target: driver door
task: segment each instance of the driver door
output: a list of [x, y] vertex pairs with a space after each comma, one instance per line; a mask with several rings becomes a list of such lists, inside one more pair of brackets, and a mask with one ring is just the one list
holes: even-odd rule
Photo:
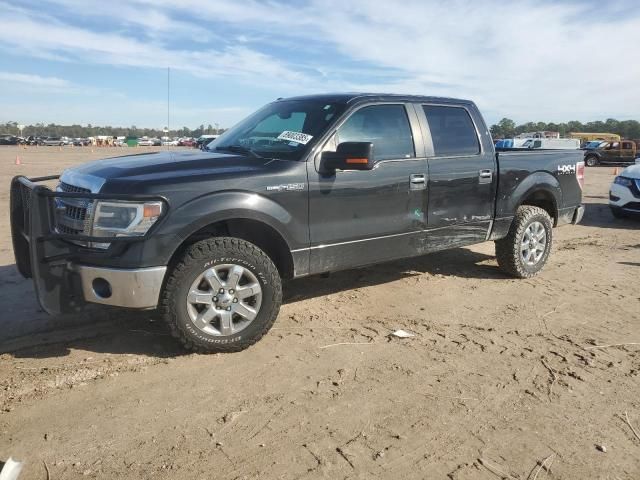
[[319, 153], [314, 162], [308, 162], [309, 191], [310, 263], [311, 274], [365, 265], [418, 254], [423, 246], [427, 206], [427, 163], [415, 111], [410, 103], [364, 105], [351, 113], [340, 125], [322, 150], [334, 151], [341, 142], [373, 142], [374, 166], [373, 170], [355, 171], [338, 170], [331, 174], [321, 173]]

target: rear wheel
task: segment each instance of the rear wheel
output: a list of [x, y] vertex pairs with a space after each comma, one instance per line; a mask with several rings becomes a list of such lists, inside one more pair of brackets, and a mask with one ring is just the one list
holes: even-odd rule
[[585, 162], [587, 166], [592, 167], [593, 167], [599, 164], [598, 159], [596, 156], [591, 155], [591, 156], [586, 157]]
[[282, 295], [281, 282], [277, 269], [269, 257], [255, 245], [237, 238], [221, 237], [201, 241], [188, 248], [168, 278], [161, 300], [161, 311], [173, 334], [190, 350], [211, 353], [240, 351], [257, 342], [272, 326], [278, 314]]
[[530, 206], [521, 206], [517, 211], [507, 236], [495, 242], [497, 260], [501, 269], [513, 276], [520, 278], [527, 278], [535, 276], [544, 266], [551, 250], [552, 242], [552, 222], [548, 213], [540, 207]]

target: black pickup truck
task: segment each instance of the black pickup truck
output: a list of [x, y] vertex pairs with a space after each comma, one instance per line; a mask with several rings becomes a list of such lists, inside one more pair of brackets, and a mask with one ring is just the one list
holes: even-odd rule
[[88, 302], [137, 309], [157, 309], [186, 348], [210, 353], [242, 350], [260, 339], [274, 323], [282, 300], [281, 280], [351, 268], [494, 240], [498, 263], [507, 273], [520, 278], [533, 276], [543, 267], [551, 251], [553, 226], [581, 221], [584, 165], [580, 150], [495, 152], [488, 129], [474, 103], [457, 99], [379, 94], [333, 94], [280, 99], [263, 107], [209, 144], [206, 151], [162, 152], [106, 159], [66, 169], [60, 176], [38, 178], [14, 177], [11, 189], [11, 225], [16, 264], [22, 275], [33, 278], [40, 305], [51, 314], [76, 311]]

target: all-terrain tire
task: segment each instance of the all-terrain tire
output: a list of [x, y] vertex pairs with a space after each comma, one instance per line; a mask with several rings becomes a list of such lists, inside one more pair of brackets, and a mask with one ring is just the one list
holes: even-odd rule
[[599, 163], [597, 156], [593, 155], [591, 155], [586, 157], [585, 162], [586, 166], [590, 167], [594, 167], [598, 165]]
[[[540, 207], [530, 206], [519, 207], [513, 220], [507, 236], [495, 242], [495, 246], [497, 261], [501, 269], [510, 275], [519, 278], [529, 278], [534, 276], [542, 269], [546, 262], [550, 253], [552, 246], [552, 232], [553, 226], [552, 221], [548, 213]], [[525, 262], [522, 253], [522, 243], [526, 230], [535, 222], [539, 222], [544, 227], [545, 233], [545, 243], [544, 250], [541, 257], [534, 265], [530, 265]]]
[[[189, 350], [204, 353], [220, 353], [244, 350], [258, 341], [269, 331], [277, 317], [282, 299], [281, 279], [276, 267], [268, 255], [252, 243], [234, 237], [215, 237], [195, 243], [187, 249], [169, 273], [161, 296], [159, 310], [174, 336]], [[259, 282], [262, 294], [261, 304], [256, 316], [247, 327], [236, 333], [226, 336], [218, 336], [207, 333], [196, 327], [188, 314], [187, 297], [194, 280], [206, 270], [219, 264], [232, 264], [239, 265], [251, 272]]]

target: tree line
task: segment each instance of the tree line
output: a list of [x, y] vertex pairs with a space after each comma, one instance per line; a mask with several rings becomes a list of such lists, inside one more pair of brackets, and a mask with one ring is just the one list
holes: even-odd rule
[[[170, 137], [198, 137], [204, 134], [219, 134], [225, 131], [225, 129], [217, 128], [210, 124], [206, 126], [201, 125], [193, 130], [185, 126], [179, 129], [170, 129], [166, 135], [163, 129], [145, 128], [139, 128], [134, 125], [129, 127], [95, 126], [90, 124], [84, 125], [75, 124], [73, 125], [61, 125], [53, 123], [46, 124], [42, 123], [37, 123], [30, 125], [26, 125], [22, 132], [22, 136], [46, 136], [57, 137], [64, 136], [72, 138], [82, 138], [100, 136], [102, 135], [109, 136], [161, 137], [167, 135]], [[0, 125], [0, 135], [4, 134], [19, 135], [18, 122], [10, 121]]]
[[[572, 121], [561, 123], [529, 122], [519, 125], [509, 118], [504, 118], [499, 122], [491, 126], [490, 130], [493, 138], [511, 138], [523, 132], [548, 131], [558, 131], [562, 137], [566, 137], [571, 132], [599, 132], [619, 134], [622, 138], [635, 139], [640, 139], [640, 122], [633, 120], [619, 121], [611, 118], [604, 121], [596, 121], [585, 123], [577, 121]], [[113, 136], [160, 137], [166, 135], [162, 129], [146, 128], [140, 128], [133, 125], [129, 127], [95, 126], [90, 124], [84, 125], [65, 125], [37, 123], [25, 126], [22, 136], [64, 136], [72, 138], [84, 138], [102, 135]], [[179, 129], [170, 129], [167, 135], [171, 137], [198, 137], [204, 134], [220, 134], [226, 129], [217, 128], [210, 124], [206, 126], [203, 124], [193, 130], [185, 126]], [[10, 121], [0, 125], [0, 134], [19, 135], [18, 122]]]
[[567, 137], [570, 132], [605, 133], [612, 133], [617, 134], [626, 139], [640, 139], [640, 122], [633, 120], [627, 120], [621, 121], [610, 118], [604, 121], [596, 121], [585, 123], [577, 121], [571, 121], [563, 123], [528, 122], [517, 126], [514, 121], [508, 118], [504, 118], [499, 122], [491, 126], [490, 131], [494, 138], [512, 138], [520, 133], [542, 131], [555, 131], [559, 132], [561, 137]]

